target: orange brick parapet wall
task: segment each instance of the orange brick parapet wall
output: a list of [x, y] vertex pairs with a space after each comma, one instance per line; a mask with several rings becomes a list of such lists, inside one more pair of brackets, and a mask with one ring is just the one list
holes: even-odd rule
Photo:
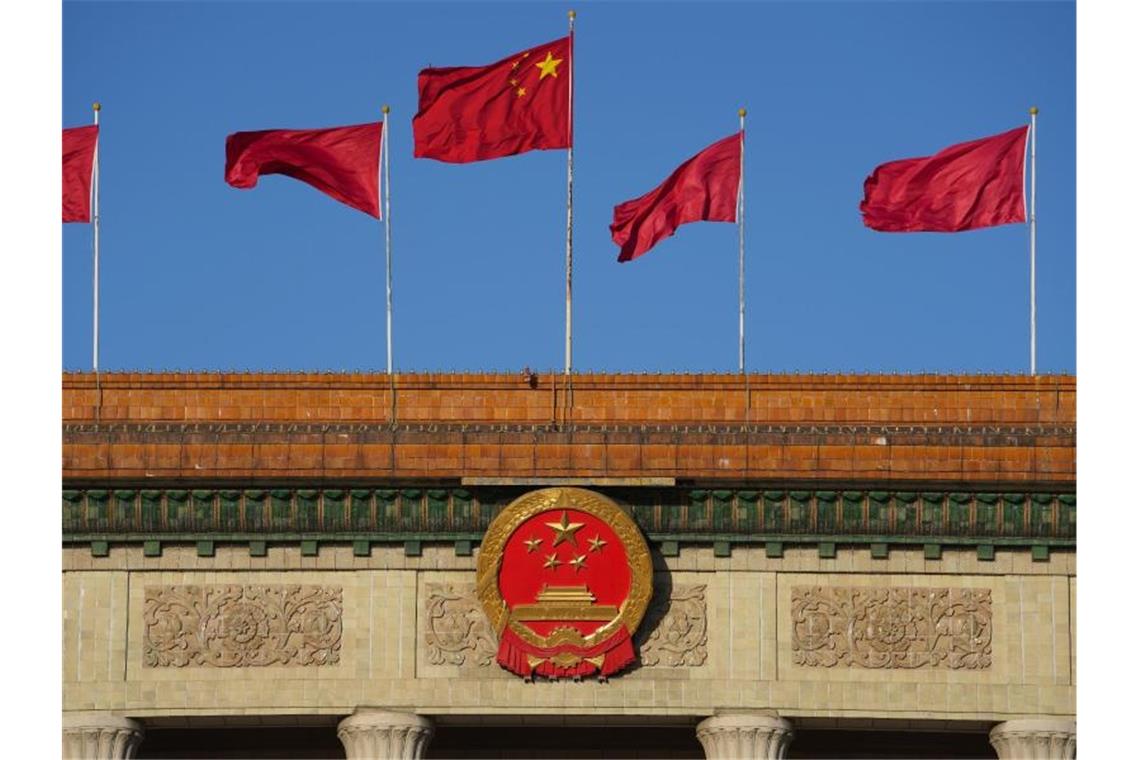
[[453, 480], [465, 477], [530, 478], [673, 478], [701, 481], [828, 481], [900, 483], [1075, 484], [1075, 379], [1069, 376], [799, 375], [577, 375], [569, 403], [561, 375], [483, 374], [401, 374], [394, 379], [395, 405], [388, 376], [380, 374], [109, 373], [99, 379], [86, 373], [63, 375], [64, 480], [184, 480], [207, 481], [302, 479], [328, 481]]

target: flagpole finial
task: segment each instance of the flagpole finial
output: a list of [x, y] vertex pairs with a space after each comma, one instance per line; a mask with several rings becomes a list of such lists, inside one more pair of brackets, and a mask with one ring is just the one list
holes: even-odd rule
[[742, 118], [746, 116], [747, 112], [746, 108], [741, 107], [738, 111], [739, 116]]
[[1037, 115], [1039, 111], [1037, 107], [1034, 106], [1030, 107], [1029, 112], [1032, 115]]
[[571, 21], [572, 20], [576, 18], [576, 11], [572, 10], [568, 10], [568, 17]]
[[92, 106], [92, 109], [97, 112], [101, 110], [101, 104], [98, 102], [94, 102]]
[[390, 108], [388, 104], [384, 104], [381, 109], [382, 113], [386, 115], [390, 112]]

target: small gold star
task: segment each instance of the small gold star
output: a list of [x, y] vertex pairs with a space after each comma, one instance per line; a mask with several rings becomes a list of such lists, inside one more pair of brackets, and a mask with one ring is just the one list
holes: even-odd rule
[[573, 566], [576, 572], [577, 572], [585, 568], [586, 555], [579, 555], [571, 560], [569, 564]]
[[551, 52], [547, 52], [546, 59], [534, 65], [540, 69], [540, 81], [548, 75], [553, 76], [557, 78], [557, 67], [564, 59], [554, 59]]
[[527, 548], [527, 553], [532, 553], [537, 550], [542, 541], [541, 539], [536, 537], [531, 538], [524, 541]]
[[544, 568], [555, 569], [562, 563], [557, 559], [556, 553], [552, 553], [551, 555], [547, 556], [544, 564]]
[[607, 542], [601, 539], [599, 535], [589, 539], [590, 547], [590, 551], [595, 551], [600, 552], [602, 548]]
[[509, 80], [510, 85], [513, 86], [517, 86], [518, 84], [518, 80], [514, 78], [513, 78]]
[[516, 94], [518, 97], [522, 97], [526, 95], [526, 88], [524, 87], [520, 87], [516, 90]]
[[567, 512], [563, 510], [560, 523], [544, 523], [555, 531], [555, 536], [552, 547], [556, 547], [560, 542], [567, 541], [576, 546], [575, 533], [578, 529], [583, 527], [585, 523], [572, 523], [568, 521]]
[[521, 59], [514, 61], [512, 65], [512, 69], [517, 69], [521, 62]]

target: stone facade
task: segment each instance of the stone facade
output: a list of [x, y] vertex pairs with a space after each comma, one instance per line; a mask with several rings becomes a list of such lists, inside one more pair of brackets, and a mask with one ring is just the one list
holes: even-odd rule
[[[762, 548], [734, 549], [731, 558], [715, 558], [711, 547], [683, 547], [677, 557], [658, 558], [656, 602], [638, 635], [642, 666], [605, 684], [526, 684], [493, 664], [493, 639], [471, 594], [475, 557], [456, 556], [452, 546], [427, 546], [420, 557], [406, 557], [401, 549], [374, 549], [369, 557], [354, 557], [350, 547], [320, 549], [316, 558], [279, 546], [265, 558], [250, 558], [246, 547], [220, 548], [213, 558], [201, 558], [189, 547], [185, 563], [203, 569], [163, 570], [157, 565], [182, 561], [176, 550], [156, 559], [117, 550], [105, 558], [92, 558], [88, 549], [65, 552], [64, 601], [65, 709], [110, 709], [139, 717], [222, 707], [248, 713], [251, 699], [270, 713], [304, 701], [316, 713], [348, 715], [359, 704], [385, 705], [402, 698], [431, 714], [461, 713], [488, 706], [507, 711], [561, 708], [584, 714], [636, 709], [652, 714], [711, 715], [729, 700], [739, 708], [778, 710], [781, 716], [814, 715], [861, 717], [994, 719], [1026, 714], [1073, 715], [1075, 694], [1071, 676], [1072, 554], [1053, 554], [1048, 562], [1033, 562], [1026, 552], [1000, 552], [988, 574], [956, 572], [951, 587], [945, 570], [977, 563], [975, 552], [944, 551], [939, 561], [924, 561], [921, 550], [893, 553], [889, 560], [874, 560], [867, 550], [844, 549], [825, 561], [808, 549], [771, 560]], [[252, 638], [222, 637], [223, 668], [199, 658], [175, 667], [148, 663], [148, 615], [153, 616], [155, 589], [225, 589], [272, 588], [286, 570], [293, 589], [339, 589], [341, 633], [335, 661], [301, 663], [295, 654], [268, 663], [260, 651], [281, 653], [273, 628], [242, 627]], [[831, 598], [902, 599], [881, 621], [873, 615], [861, 618], [883, 641], [864, 640], [867, 652], [902, 635], [907, 666], [803, 663], [803, 615], [795, 603], [798, 591], [826, 588]], [[958, 599], [988, 600], [988, 616], [964, 617], [952, 608]], [[989, 665], [970, 659], [979, 641], [988, 641]], [[923, 618], [940, 598], [952, 607], [938, 619]], [[309, 652], [328, 651], [315, 636]], [[844, 620], [866, 614], [853, 609]], [[469, 678], [471, 689], [455, 688]]]
[[[583, 378], [569, 408], [558, 384], [514, 387], [518, 378], [400, 378], [397, 428], [391, 427], [388, 386], [362, 376], [202, 376], [105, 377], [98, 422], [87, 376], [65, 378], [63, 605], [64, 754], [68, 757], [130, 757], [152, 724], [178, 719], [326, 716], [350, 758], [424, 755], [435, 732], [496, 717], [540, 724], [562, 718], [689, 722], [708, 757], [783, 757], [803, 730], [931, 722], [988, 736], [998, 757], [1072, 757], [1075, 750], [1075, 503], [1073, 386], [1067, 378], [754, 378]], [[497, 635], [473, 593], [482, 529], [510, 498], [573, 475], [626, 506], [651, 546], [654, 597], [634, 640], [640, 660], [608, 681], [524, 681], [497, 666]], [[695, 475], [702, 481], [681, 487], [675, 478]]]

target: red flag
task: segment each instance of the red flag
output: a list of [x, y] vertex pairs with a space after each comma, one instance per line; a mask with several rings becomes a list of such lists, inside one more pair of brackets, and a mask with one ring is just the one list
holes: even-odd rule
[[933, 156], [892, 161], [878, 166], [864, 182], [864, 198], [860, 205], [864, 224], [871, 229], [894, 232], [907, 231], [954, 232], [1025, 221], [1024, 178], [1025, 149], [1028, 127], [1019, 127], [1004, 133], [948, 147]]
[[516, 54], [490, 65], [479, 67], [427, 68], [419, 73], [419, 110], [413, 120], [415, 157], [458, 163], [497, 158], [539, 149], [564, 149], [572, 145], [569, 119], [572, 61], [572, 37], [569, 36]]
[[610, 227], [612, 238], [621, 248], [618, 262], [629, 261], [645, 253], [661, 240], [672, 235], [681, 224], [698, 221], [736, 221], [743, 133], [738, 133], [712, 144], [682, 164], [658, 187], [639, 198], [625, 202], [615, 207], [613, 221]]
[[98, 125], [62, 129], [62, 222], [91, 222], [91, 191], [94, 163], [98, 138]]
[[227, 136], [225, 181], [236, 188], [246, 189], [255, 187], [260, 175], [283, 174], [304, 182], [343, 203], [379, 219], [379, 167], [382, 121], [358, 125], [310, 130], [271, 130], [239, 132]]

